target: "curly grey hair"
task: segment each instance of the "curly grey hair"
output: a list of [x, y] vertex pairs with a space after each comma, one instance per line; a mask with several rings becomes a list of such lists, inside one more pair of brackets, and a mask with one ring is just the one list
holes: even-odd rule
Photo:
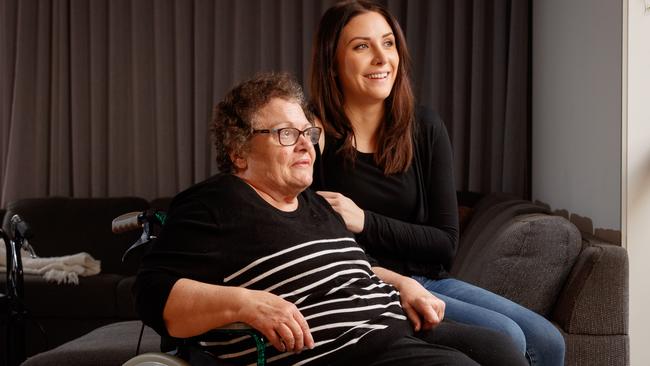
[[261, 73], [252, 78], [241, 83], [233, 88], [214, 108], [211, 130], [215, 148], [217, 165], [220, 172], [230, 173], [235, 172], [236, 168], [231, 158], [232, 152], [239, 156], [246, 151], [250, 140], [252, 136], [253, 122], [256, 113], [274, 98], [279, 98], [300, 104], [309, 121], [312, 121], [311, 114], [308, 109], [302, 89], [295, 79], [289, 73]]

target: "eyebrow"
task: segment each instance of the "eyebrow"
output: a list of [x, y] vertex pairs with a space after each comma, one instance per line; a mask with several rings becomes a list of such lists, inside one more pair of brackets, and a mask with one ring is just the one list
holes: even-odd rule
[[[287, 121], [277, 121], [270, 126], [265, 129], [276, 129], [288, 127], [294, 127], [293, 124], [295, 122]], [[303, 126], [307, 126], [304, 128], [310, 127], [315, 125], [307, 120], [306, 124]], [[283, 127], [278, 127], [281, 126]]]
[[[356, 36], [358, 37], [354, 37], [347, 43], [349, 44], [356, 40], [369, 40], [372, 38], [370, 37]], [[392, 31], [381, 36], [381, 38], [385, 38], [389, 36], [394, 35]]]

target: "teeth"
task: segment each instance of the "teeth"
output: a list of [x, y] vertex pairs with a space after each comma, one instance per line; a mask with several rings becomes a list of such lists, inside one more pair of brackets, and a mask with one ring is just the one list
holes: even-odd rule
[[367, 75], [368, 78], [373, 79], [382, 79], [387, 77], [388, 76], [388, 72], [384, 72], [382, 73], [375, 73]]

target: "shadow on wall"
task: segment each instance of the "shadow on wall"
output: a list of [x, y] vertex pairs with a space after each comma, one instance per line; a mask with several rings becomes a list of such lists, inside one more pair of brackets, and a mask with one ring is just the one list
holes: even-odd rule
[[590, 218], [571, 213], [565, 209], [551, 210], [551, 206], [546, 203], [539, 201], [535, 201], [535, 203], [543, 206], [552, 211], [556, 215], [564, 217], [575, 225], [583, 234], [587, 234], [612, 244], [621, 245], [621, 231], [603, 228], [594, 228], [592, 219]]

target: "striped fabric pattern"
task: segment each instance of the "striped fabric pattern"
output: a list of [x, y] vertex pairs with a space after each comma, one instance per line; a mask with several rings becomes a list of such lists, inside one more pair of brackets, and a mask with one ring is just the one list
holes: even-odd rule
[[[297, 244], [280, 251], [259, 258], [224, 278], [224, 284], [270, 291], [295, 304], [306, 318], [315, 341], [315, 349], [301, 353], [299, 357], [290, 352], [280, 353], [271, 346], [267, 348], [267, 363], [271, 365], [280, 364], [309, 365], [329, 354], [340, 351], [355, 344], [372, 332], [387, 329], [392, 320], [406, 321], [399, 302], [398, 292], [391, 286], [380, 281], [373, 273], [362, 249], [356, 245], [353, 238], [343, 237], [317, 240]], [[256, 348], [248, 336], [203, 343], [214, 356], [240, 364], [255, 364]]]

